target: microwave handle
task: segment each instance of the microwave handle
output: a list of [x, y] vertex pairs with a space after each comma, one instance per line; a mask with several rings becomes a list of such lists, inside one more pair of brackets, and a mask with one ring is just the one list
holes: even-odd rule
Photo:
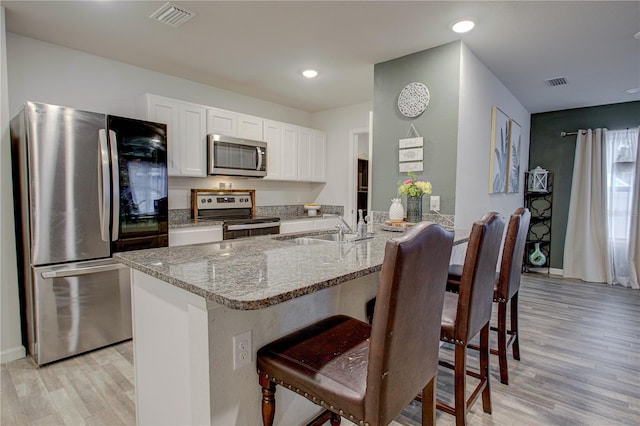
[[256, 147], [257, 153], [258, 163], [257, 161], [257, 166], [256, 170], [260, 171], [262, 167], [263, 157], [262, 151], [261, 151], [260, 147]]

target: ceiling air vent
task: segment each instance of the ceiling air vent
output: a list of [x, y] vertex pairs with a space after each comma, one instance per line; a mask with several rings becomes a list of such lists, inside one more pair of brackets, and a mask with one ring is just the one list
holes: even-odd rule
[[149, 16], [151, 18], [175, 28], [180, 26], [191, 19], [197, 14], [181, 6], [168, 2], [159, 9]]
[[552, 78], [545, 80], [545, 84], [546, 83], [548, 87], [553, 87], [567, 84], [567, 81], [565, 77], [555, 77], [557, 78]]

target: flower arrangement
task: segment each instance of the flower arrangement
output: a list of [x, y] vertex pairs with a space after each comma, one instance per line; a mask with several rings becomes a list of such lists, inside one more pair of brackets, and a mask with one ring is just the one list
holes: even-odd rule
[[398, 190], [399, 194], [405, 194], [410, 197], [416, 197], [420, 198], [426, 194], [431, 194], [432, 190], [432, 186], [430, 182], [426, 181], [418, 180], [413, 172], [408, 172], [409, 179], [398, 182], [399, 189]]

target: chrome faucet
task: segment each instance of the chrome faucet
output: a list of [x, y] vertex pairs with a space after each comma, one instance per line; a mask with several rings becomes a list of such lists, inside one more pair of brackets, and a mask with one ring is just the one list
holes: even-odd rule
[[348, 230], [348, 232], [352, 234], [356, 232], [350, 227], [350, 225], [344, 220], [345, 219], [341, 216], [336, 217], [343, 223], [341, 224], [335, 225], [338, 227], [342, 225], [343, 226]]

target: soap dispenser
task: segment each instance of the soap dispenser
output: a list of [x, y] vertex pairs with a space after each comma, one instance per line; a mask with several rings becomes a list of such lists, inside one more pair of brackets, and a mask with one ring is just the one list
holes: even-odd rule
[[367, 225], [364, 220], [363, 215], [363, 211], [362, 209], [358, 209], [359, 218], [357, 226], [358, 238], [366, 238], [367, 236]]

